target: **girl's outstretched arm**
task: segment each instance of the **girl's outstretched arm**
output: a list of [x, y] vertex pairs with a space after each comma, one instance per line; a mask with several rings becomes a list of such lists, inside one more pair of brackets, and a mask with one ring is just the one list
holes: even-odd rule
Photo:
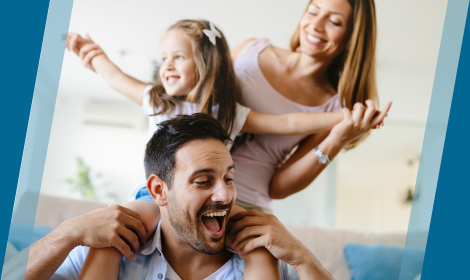
[[[280, 271], [279, 262], [267, 249], [263, 248], [258, 248], [248, 253], [240, 256], [244, 259], [245, 263], [244, 280], [253, 280], [264, 279], [281, 280], [281, 275]], [[232, 215], [246, 210], [236, 205], [234, 205], [232, 209], [231, 214]], [[244, 247], [243, 246], [254, 238], [254, 237], [244, 241], [239, 244], [233, 249], [237, 251]], [[229, 245], [234, 239], [227, 235], [226, 241], [228, 247], [233, 247]]]
[[[82, 268], [79, 279], [82, 280], [114, 280], [118, 279], [119, 266], [120, 261], [123, 257], [122, 253], [113, 247], [108, 248], [98, 249], [90, 248]], [[126, 202], [123, 206], [138, 212], [150, 228], [150, 231], [147, 232], [147, 240], [149, 240], [155, 233], [160, 217], [159, 206], [154, 202], [142, 200]]]
[[109, 59], [99, 46], [92, 41], [87, 35], [86, 40], [77, 34], [69, 33], [67, 39], [67, 48], [77, 54], [81, 59], [83, 64], [90, 69], [99, 73], [110, 87], [124, 95], [140, 105], [142, 106], [144, 89], [148, 84], [142, 81], [136, 79], [124, 73], [113, 63]]
[[258, 113], [251, 110], [248, 115], [242, 130], [244, 132], [258, 134], [270, 134], [293, 135], [305, 134], [306, 135], [314, 134], [331, 130], [336, 124], [343, 120], [343, 113], [293, 113], [281, 115], [275, 115]]

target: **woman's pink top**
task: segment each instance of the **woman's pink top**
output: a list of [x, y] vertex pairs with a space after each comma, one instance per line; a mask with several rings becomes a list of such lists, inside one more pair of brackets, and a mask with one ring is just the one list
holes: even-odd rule
[[[272, 200], [269, 196], [269, 187], [272, 176], [294, 147], [308, 135], [295, 135], [291, 136], [279, 135], [256, 135], [254, 139], [246, 142], [231, 153], [236, 167], [235, 180], [237, 191], [237, 198], [241, 200], [267, 209], [272, 207]], [[259, 113], [276, 114], [283, 114], [295, 112], [309, 112], [316, 113], [341, 111], [338, 93], [322, 106], [307, 106], [296, 103], [285, 97], [272, 87], [261, 72], [258, 61], [259, 53], [271, 44], [267, 37], [250, 42], [239, 54], [234, 63], [234, 68], [242, 89], [242, 104]]]

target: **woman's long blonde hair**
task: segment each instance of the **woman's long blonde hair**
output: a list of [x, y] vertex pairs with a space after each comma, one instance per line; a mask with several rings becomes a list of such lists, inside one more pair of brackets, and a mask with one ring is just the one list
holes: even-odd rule
[[[216, 45], [212, 44], [207, 36], [203, 33], [203, 29], [210, 29], [210, 22], [201, 20], [181, 20], [169, 27], [167, 31], [177, 29], [182, 30], [190, 39], [196, 65], [197, 79], [196, 84], [186, 97], [186, 101], [198, 104], [198, 112], [212, 115], [212, 109], [216, 104], [218, 107], [217, 119], [230, 135], [232, 129], [234, 121], [236, 117], [236, 103], [241, 99], [241, 93], [237, 79], [234, 71], [229, 48], [224, 35], [219, 29], [223, 38], [216, 38]], [[153, 88], [149, 91], [150, 99], [150, 104], [154, 109], [156, 114], [162, 114], [173, 111], [182, 104], [178, 98], [166, 94], [165, 89], [157, 73]]]
[[[347, 0], [353, 9], [353, 16], [351, 24], [350, 39], [344, 51], [334, 59], [328, 70], [328, 77], [330, 82], [339, 94], [341, 105], [351, 110], [356, 102], [364, 104], [367, 99], [373, 100], [378, 107], [379, 103], [378, 93], [376, 83], [376, 44], [377, 30], [375, 6], [374, 0]], [[292, 51], [296, 51], [300, 44], [300, 24], [292, 37], [290, 45]], [[348, 144], [344, 149], [349, 149], [353, 148], [368, 135], [367, 135]], [[313, 0], [311, 0], [307, 7], [311, 4]]]

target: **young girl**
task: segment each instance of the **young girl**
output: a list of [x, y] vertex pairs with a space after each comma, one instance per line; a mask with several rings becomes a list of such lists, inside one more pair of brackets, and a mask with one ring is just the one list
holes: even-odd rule
[[[228, 46], [223, 34], [215, 28], [213, 24], [206, 21], [182, 20], [170, 27], [161, 38], [162, 62], [155, 84], [151, 85], [128, 76], [109, 60], [102, 50], [88, 38], [86, 40], [75, 34], [69, 34], [67, 46], [81, 57], [83, 64], [100, 74], [111, 87], [142, 106], [145, 114], [149, 116], [149, 137], [153, 134], [159, 122], [181, 114], [200, 112], [212, 115], [221, 123], [231, 136], [232, 140], [241, 133], [270, 134], [312, 134], [329, 130], [344, 118], [342, 113], [295, 113], [284, 115], [271, 115], [257, 113], [239, 104], [240, 98], [240, 91], [233, 68]], [[122, 256], [116, 249], [90, 249], [82, 270], [80, 279], [117, 279], [119, 262]], [[267, 250], [259, 249], [243, 256], [245, 263], [245, 279], [280, 279], [277, 262]], [[155, 232], [159, 217], [159, 210], [155, 203], [142, 200], [127, 202], [125, 206], [139, 212], [152, 229], [149, 233], [149, 237]], [[239, 207], [233, 208], [233, 214], [244, 209]], [[106, 275], [102, 275], [104, 266], [108, 267]]]

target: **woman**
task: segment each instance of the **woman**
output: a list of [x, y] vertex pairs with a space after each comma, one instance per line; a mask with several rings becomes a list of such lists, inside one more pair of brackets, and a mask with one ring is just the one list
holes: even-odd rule
[[[305, 188], [321, 173], [328, 163], [343, 149], [351, 149], [366, 136], [371, 128], [371, 119], [375, 116], [378, 99], [375, 78], [375, 62], [376, 28], [375, 5], [373, 0], [311, 0], [291, 41], [291, 51], [272, 46], [268, 39], [250, 39], [242, 43], [231, 52], [235, 70], [242, 87], [242, 96], [244, 105], [260, 113], [283, 114], [296, 111], [311, 112], [326, 112], [342, 110], [346, 117], [328, 133], [318, 134], [309, 137], [301, 136], [258, 135], [233, 151], [232, 156], [237, 167], [235, 178], [237, 185], [238, 199], [237, 204], [246, 209], [255, 209], [270, 213], [272, 199], [284, 198]], [[295, 153], [281, 165], [292, 149], [300, 142], [299, 146]], [[384, 116], [392, 104], [389, 102], [382, 113]]]

